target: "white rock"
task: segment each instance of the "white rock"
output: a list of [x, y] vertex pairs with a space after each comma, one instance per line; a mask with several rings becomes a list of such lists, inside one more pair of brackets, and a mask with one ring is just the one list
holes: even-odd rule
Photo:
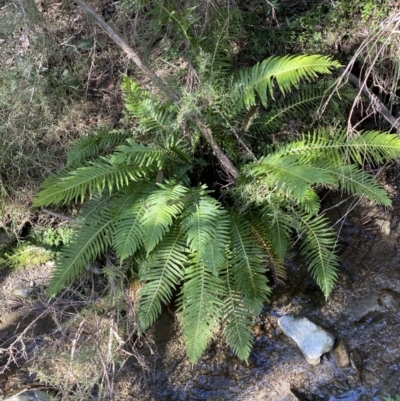
[[309, 363], [314, 366], [320, 364], [320, 357], [332, 349], [334, 342], [334, 337], [323, 329], [304, 317], [298, 317], [290, 315], [280, 316], [278, 320], [279, 325], [287, 336], [294, 340]]

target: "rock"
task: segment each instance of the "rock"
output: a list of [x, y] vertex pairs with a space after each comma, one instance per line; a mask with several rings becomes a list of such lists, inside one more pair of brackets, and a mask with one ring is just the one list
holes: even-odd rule
[[362, 363], [363, 359], [362, 356], [362, 352], [358, 349], [357, 348], [350, 352], [350, 361], [352, 366], [355, 370], [356, 372], [360, 373], [362, 368]]
[[354, 321], [358, 321], [367, 315], [372, 312], [380, 311], [381, 310], [378, 299], [379, 298], [377, 294], [372, 293], [367, 295], [360, 297], [355, 300], [351, 304], [346, 307], [345, 313], [348, 317]]
[[35, 294], [35, 288], [33, 287], [27, 287], [23, 288], [17, 288], [12, 291], [11, 294], [16, 297], [23, 298], [27, 298]]
[[16, 236], [12, 235], [8, 233], [3, 229], [0, 229], [0, 244], [10, 244], [16, 241], [17, 240]]
[[304, 317], [298, 317], [290, 315], [286, 315], [278, 318], [278, 323], [285, 334], [296, 342], [308, 363], [315, 366], [320, 363], [320, 357], [332, 349], [334, 342], [334, 337], [323, 329]]
[[347, 351], [346, 346], [343, 340], [340, 340], [335, 348], [334, 347], [333, 353], [336, 363], [337, 366], [341, 368], [349, 366], [350, 362], [349, 355]]
[[377, 219], [376, 221], [375, 219], [375, 223], [379, 226], [380, 230], [384, 235], [389, 236], [391, 231], [390, 226], [390, 221], [386, 220]]
[[388, 290], [383, 290], [380, 296], [379, 297], [379, 304], [389, 311], [392, 312], [398, 312], [400, 309], [400, 294], [394, 291], [387, 289]]
[[51, 400], [50, 396], [46, 393], [41, 391], [35, 390], [29, 390], [25, 391], [25, 390], [11, 397], [4, 400], [5, 401], [51, 401]]

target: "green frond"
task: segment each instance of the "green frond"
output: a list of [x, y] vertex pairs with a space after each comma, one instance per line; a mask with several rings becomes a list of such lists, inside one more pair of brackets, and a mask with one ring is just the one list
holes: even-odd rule
[[146, 199], [159, 188], [155, 184], [148, 180], [134, 183], [120, 191], [113, 201], [112, 208], [114, 216], [114, 223], [115, 227], [113, 241], [113, 246], [118, 257], [122, 261], [135, 253], [143, 244], [143, 233], [141, 221], [146, 210]]
[[268, 102], [267, 93], [273, 100], [274, 96], [274, 89], [275, 84], [283, 94], [298, 86], [301, 80], [309, 81], [315, 78], [322, 73], [330, 73], [332, 69], [340, 67], [339, 63], [330, 59], [329, 57], [317, 55], [311, 55], [307, 56], [294, 56], [270, 57], [252, 67], [250, 69], [239, 71], [234, 86], [235, 95], [239, 101], [238, 107], [244, 107], [248, 108], [256, 104], [256, 94], [258, 95], [264, 107], [266, 107]]
[[184, 268], [188, 260], [188, 253], [183, 232], [177, 226], [172, 228], [170, 232], [165, 235], [162, 241], [157, 247], [150, 257], [145, 260], [140, 267], [139, 271], [144, 272], [140, 278], [145, 284], [140, 291], [140, 301], [138, 313], [140, 325], [140, 330], [143, 331], [154, 323], [161, 311], [163, 303], [165, 306], [170, 302], [173, 292], [181, 281], [183, 277]]
[[[274, 153], [260, 159], [259, 163], [251, 165], [246, 168], [245, 174], [249, 176], [258, 177], [263, 176], [262, 181], [266, 187], [277, 190], [281, 190], [293, 196], [295, 200], [303, 199], [311, 185], [333, 185], [334, 181], [333, 177], [327, 170], [322, 167], [313, 165], [309, 165], [300, 162], [298, 157], [294, 155], [290, 155], [283, 157], [278, 154]], [[329, 158], [325, 161], [326, 165], [330, 163]]]
[[182, 223], [182, 225], [187, 237], [187, 243], [191, 252], [195, 254], [199, 261], [206, 264], [211, 263], [216, 271], [218, 271], [218, 265], [224, 263], [224, 251], [228, 244], [229, 240], [229, 229], [227, 213], [216, 200], [208, 196], [201, 196], [196, 203], [188, 209], [188, 215]]
[[275, 153], [282, 156], [293, 155], [297, 155], [302, 162], [309, 163], [316, 159], [328, 158], [338, 165], [354, 161], [360, 164], [369, 163], [373, 164], [400, 157], [400, 139], [394, 134], [390, 134], [377, 131], [363, 131], [349, 135], [344, 131], [329, 132], [324, 130], [318, 130], [304, 135], [301, 140], [292, 142], [280, 147]]
[[106, 187], [111, 194], [114, 188], [118, 189], [128, 185], [130, 181], [136, 180], [144, 176], [149, 173], [149, 169], [133, 164], [113, 164], [112, 160], [112, 156], [105, 158], [101, 158], [94, 162], [90, 162], [90, 166], [80, 167], [75, 170], [69, 171], [68, 175], [46, 183], [46, 185], [36, 196], [33, 202], [34, 207], [52, 204], [66, 204], [72, 201], [79, 201], [83, 202], [87, 196], [90, 198], [96, 193], [101, 194]]
[[[273, 244], [274, 239], [276, 236], [270, 226], [270, 221], [265, 222], [261, 215], [256, 214], [252, 214], [249, 220], [252, 230], [257, 242], [263, 249], [266, 256], [267, 260], [268, 269], [272, 271], [274, 277], [275, 283], [283, 283], [286, 279], [286, 270], [284, 264], [284, 258], [279, 256], [278, 255], [275, 248]], [[287, 249], [285, 247], [285, 255]]]
[[87, 206], [83, 212], [84, 218], [83, 223], [79, 227], [70, 243], [63, 247], [57, 259], [53, 272], [52, 278], [47, 289], [48, 296], [54, 296], [68, 283], [84, 271], [85, 265], [92, 262], [105, 250], [111, 246], [112, 230], [112, 218], [110, 210], [105, 208], [105, 204], [109, 201], [109, 195], [104, 197], [97, 197], [88, 202]]
[[123, 78], [122, 88], [127, 109], [132, 115], [134, 117], [138, 118], [142, 129], [146, 132], [151, 132], [158, 135], [162, 133], [171, 133], [174, 121], [176, 115], [171, 104], [161, 104], [154, 99], [152, 97], [151, 93], [140, 88], [137, 82], [127, 76]]
[[251, 225], [248, 220], [237, 215], [232, 212], [230, 215], [231, 221], [231, 258], [230, 262], [235, 288], [246, 298], [251, 302], [252, 308], [256, 314], [261, 312], [263, 302], [266, 301], [269, 290], [265, 274], [266, 270], [266, 264], [268, 261], [262, 247], [258, 243], [253, 233]]
[[304, 194], [304, 195], [301, 199], [300, 197], [298, 204], [307, 214], [314, 215], [318, 214], [318, 213], [320, 209], [320, 202], [319, 198], [317, 194], [312, 188], [308, 188]]
[[141, 167], [144, 166], [148, 167], [154, 165], [159, 170], [163, 169], [168, 160], [177, 164], [190, 163], [191, 161], [190, 157], [186, 154], [184, 146], [182, 145], [182, 141], [177, 140], [172, 135], [168, 138], [160, 145], [154, 143], [150, 145], [144, 145], [129, 139], [126, 145], [122, 145], [117, 148], [116, 154], [119, 153], [118, 158], [122, 160], [126, 163], [135, 163]]
[[261, 218], [265, 228], [265, 230], [268, 230], [267, 235], [271, 242], [274, 250], [279, 260], [283, 260], [286, 255], [291, 244], [291, 236], [293, 232], [293, 218], [287, 213], [279, 205], [274, 202], [270, 202], [269, 204], [265, 204], [262, 209]]
[[366, 173], [353, 165], [342, 165], [344, 166], [337, 167], [333, 173], [337, 175], [338, 184], [338, 188], [345, 191], [350, 194], [367, 197], [368, 199], [377, 204], [385, 206], [390, 206], [392, 202], [386, 190], [368, 173]]
[[100, 152], [108, 148], [113, 148], [124, 143], [132, 135], [128, 133], [115, 130], [110, 130], [105, 128], [101, 128], [93, 135], [80, 137], [74, 144], [68, 154], [66, 163], [67, 167], [80, 165], [84, 161], [99, 156]]
[[400, 139], [396, 134], [392, 134], [376, 131], [361, 131], [360, 133], [350, 136], [346, 135], [343, 139], [345, 149], [350, 153], [350, 157], [360, 164], [369, 163], [374, 164], [379, 163], [400, 157]]
[[227, 295], [224, 299], [222, 310], [222, 320], [225, 327], [224, 328], [223, 334], [227, 342], [237, 356], [242, 360], [247, 361], [250, 355], [252, 345], [253, 337], [250, 329], [254, 316], [251, 310], [251, 305], [241, 296], [239, 292], [234, 290], [229, 279], [226, 280], [227, 288]]
[[327, 299], [333, 289], [337, 276], [337, 268], [339, 260], [333, 250], [336, 242], [336, 233], [330, 226], [329, 221], [323, 216], [313, 216], [298, 214], [300, 226], [305, 231], [305, 237], [301, 246], [301, 254], [305, 257], [308, 262], [308, 269]]
[[[302, 116], [302, 123], [310, 122], [316, 115], [318, 109], [328, 100], [329, 88], [327, 83], [322, 84], [306, 85], [301, 87], [299, 91], [282, 101], [272, 103], [272, 109], [267, 114], [262, 115], [251, 124], [251, 130], [258, 133], [264, 133], [268, 134], [277, 132], [285, 121], [294, 120], [298, 120], [298, 116]], [[353, 97], [345, 91], [344, 93], [331, 95], [328, 105], [328, 110], [332, 108], [339, 111], [349, 104]]]
[[188, 189], [180, 184], [171, 181], [164, 184], [159, 184], [159, 189], [150, 196], [145, 202], [146, 211], [141, 220], [143, 232], [143, 241], [148, 254], [152, 251], [162, 238], [169, 230], [175, 218], [183, 211], [184, 205], [183, 199], [188, 192]]
[[200, 357], [206, 348], [220, 317], [222, 304], [220, 297], [225, 291], [223, 281], [217, 277], [203, 264], [192, 263], [184, 272], [184, 282], [179, 301], [179, 315], [187, 350], [187, 354], [190, 362], [195, 363]]

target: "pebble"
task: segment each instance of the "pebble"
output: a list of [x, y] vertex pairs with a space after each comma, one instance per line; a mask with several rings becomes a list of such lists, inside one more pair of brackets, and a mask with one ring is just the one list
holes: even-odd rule
[[350, 362], [349, 355], [347, 351], [347, 348], [343, 340], [340, 340], [335, 348], [334, 347], [333, 353], [336, 363], [337, 367], [343, 368], [349, 366]]

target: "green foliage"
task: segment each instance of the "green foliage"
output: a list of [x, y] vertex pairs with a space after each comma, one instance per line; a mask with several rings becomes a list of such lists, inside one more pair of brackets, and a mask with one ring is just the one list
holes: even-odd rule
[[[138, 313], [140, 333], [146, 330], [160, 315], [163, 306], [175, 299], [190, 361], [196, 363], [221, 323], [226, 341], [241, 359], [249, 359], [252, 339], [250, 328], [253, 317], [259, 314], [270, 293], [266, 273], [270, 270], [279, 281], [285, 278], [284, 261], [296, 233], [301, 239], [300, 252], [307, 261], [308, 270], [327, 298], [336, 281], [338, 260], [334, 252], [335, 234], [328, 221], [320, 212], [318, 188], [327, 187], [366, 197], [379, 204], [388, 205], [391, 200], [371, 175], [361, 170], [364, 163], [377, 163], [400, 156], [400, 140], [395, 136], [373, 131], [354, 133], [350, 136], [345, 132], [319, 128], [295, 140], [269, 147], [267, 152], [257, 151], [249, 162], [249, 155], [238, 152], [237, 138], [258, 123], [257, 135], [251, 143], [263, 140], [265, 130], [273, 130], [271, 123], [264, 129], [256, 111], [263, 115], [277, 96], [285, 96], [290, 90], [340, 65], [326, 56], [271, 57], [253, 67], [229, 75], [221, 68], [218, 78], [203, 71], [200, 90], [192, 95], [187, 92], [180, 105], [174, 105], [140, 88], [135, 81], [125, 77], [122, 85], [128, 111], [136, 122], [131, 135], [101, 132], [82, 140], [72, 149], [68, 168], [44, 182], [34, 201], [35, 206], [83, 202], [74, 237], [60, 252], [48, 293], [53, 296], [106, 250], [112, 250], [121, 262], [127, 263], [142, 283]], [[196, 135], [188, 135], [187, 127], [194, 128], [185, 104], [187, 98], [195, 106], [192, 112], [206, 119], [212, 133], [223, 149], [239, 166], [241, 175], [234, 188], [222, 196], [209, 190], [204, 181], [215, 162], [210, 151]], [[319, 86], [300, 89], [291, 104], [281, 103], [290, 119], [297, 112], [318, 108], [325, 95]], [[186, 35], [197, 26], [194, 20], [179, 29]], [[201, 42], [189, 41], [192, 47], [201, 46]], [[278, 118], [281, 124], [285, 122], [284, 111]], [[339, 107], [340, 99], [336, 96], [332, 101]], [[280, 106], [268, 110], [279, 114]], [[178, 17], [169, 10], [168, 18]], [[204, 88], [210, 88], [209, 99]]]
[[7, 250], [1, 255], [0, 260], [0, 268], [9, 268], [16, 269], [31, 268], [35, 266], [43, 264], [49, 261], [54, 259], [55, 253], [50, 250], [40, 246], [38, 246], [28, 242], [25, 243], [21, 242], [18, 246], [11, 249]]

